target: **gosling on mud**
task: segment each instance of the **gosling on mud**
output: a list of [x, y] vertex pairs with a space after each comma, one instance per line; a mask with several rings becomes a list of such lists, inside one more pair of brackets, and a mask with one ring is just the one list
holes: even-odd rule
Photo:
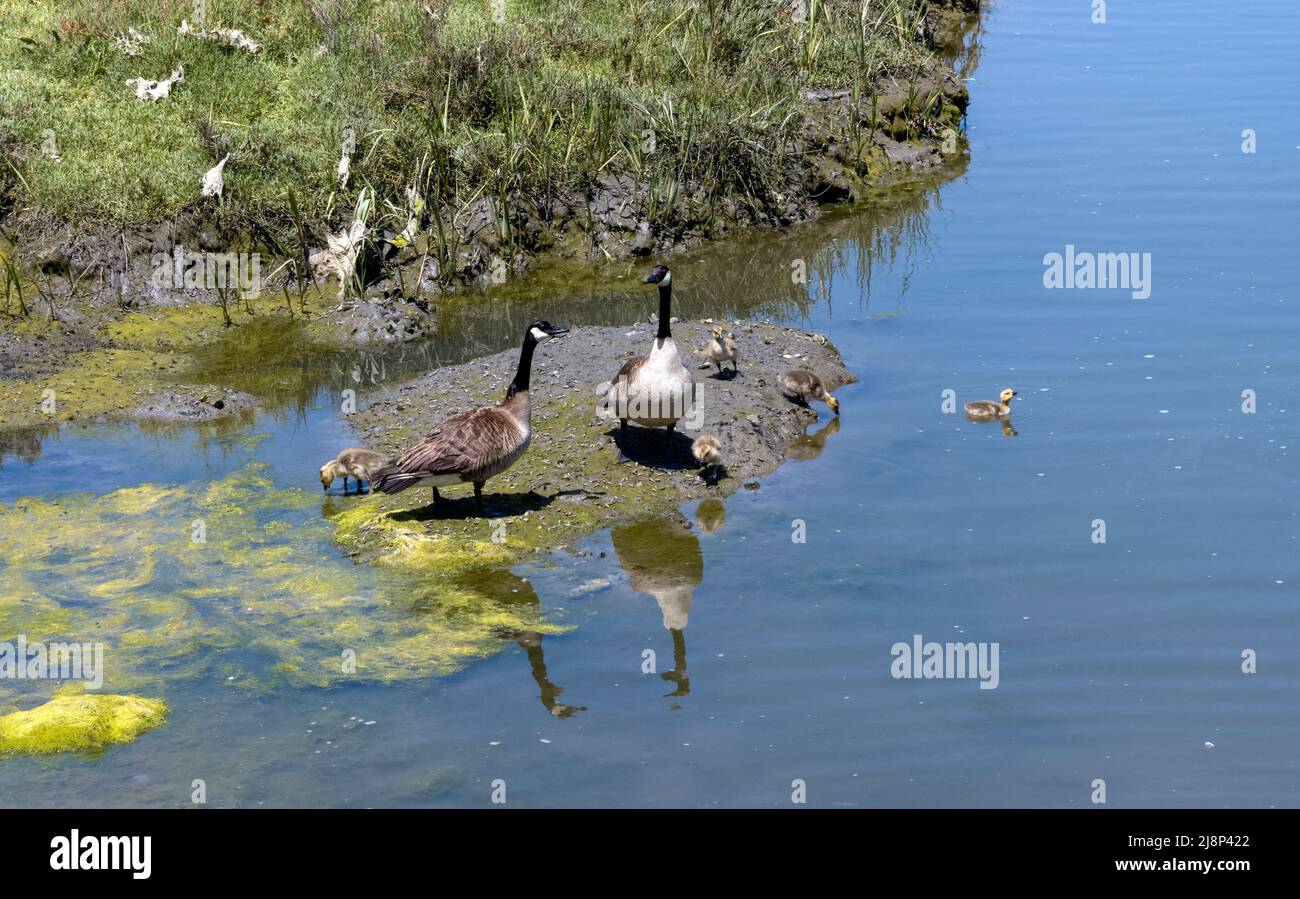
[[724, 335], [722, 326], [715, 326], [712, 330], [712, 338], [706, 348], [706, 353], [710, 362], [717, 368], [719, 376], [723, 371], [723, 363], [731, 362], [733, 376], [738, 375], [737, 354], [738, 356], [737, 343], [732, 335]]
[[805, 368], [787, 370], [778, 379], [779, 385], [788, 396], [801, 405], [808, 406], [812, 400], [822, 400], [837, 416], [841, 413], [838, 399], [826, 391], [821, 380], [815, 372]]
[[538, 319], [526, 330], [515, 376], [500, 404], [457, 413], [440, 422], [426, 437], [374, 474], [373, 489], [392, 494], [420, 484], [432, 487], [432, 499], [435, 504], [441, 501], [438, 487], [459, 483], [473, 483], [476, 509], [481, 516], [484, 512], [482, 490], [487, 479], [504, 472], [524, 455], [531, 441], [530, 375], [534, 351], [539, 344], [568, 333], [566, 329]]
[[353, 447], [341, 451], [336, 458], [325, 463], [320, 469], [320, 479], [323, 489], [327, 491], [337, 477], [342, 477], [344, 482], [344, 493], [347, 493], [349, 476], [356, 479], [358, 493], [362, 492], [362, 481], [371, 481], [371, 474], [381, 468], [388, 460], [388, 456], [366, 449]]
[[698, 437], [692, 444], [692, 454], [701, 465], [700, 476], [711, 484], [715, 484], [719, 475], [723, 457], [719, 438], [711, 434], [705, 434]]

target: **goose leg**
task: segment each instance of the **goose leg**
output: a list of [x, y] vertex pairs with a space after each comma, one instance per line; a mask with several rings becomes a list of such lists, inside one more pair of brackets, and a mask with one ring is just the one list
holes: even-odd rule
[[627, 419], [620, 419], [620, 428], [619, 437], [616, 443], [616, 464], [621, 464], [627, 461], [628, 457], [623, 448], [626, 444], [628, 423]]
[[343, 479], [344, 488], [343, 491], [345, 495], [348, 491], [348, 476], [344, 474]]
[[675, 435], [675, 424], [669, 424], [666, 428], [666, 435], [665, 450], [663, 460], [665, 464], [671, 459]]
[[482, 496], [483, 482], [476, 481], [474, 484], [474, 495], [477, 512], [481, 515], [484, 513], [484, 509]]
[[432, 493], [433, 503], [436, 505], [440, 503], [441, 499], [437, 486], [432, 486]]

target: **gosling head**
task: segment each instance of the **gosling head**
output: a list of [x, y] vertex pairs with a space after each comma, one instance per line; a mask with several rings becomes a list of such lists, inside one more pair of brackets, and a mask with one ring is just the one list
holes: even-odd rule
[[556, 337], [560, 337], [568, 333], [568, 329], [553, 325], [547, 321], [543, 320], [539, 320], [530, 325], [528, 336], [533, 343], [539, 344]]
[[339, 463], [335, 460], [331, 460], [323, 465], [320, 469], [320, 479], [323, 490], [328, 490], [334, 480], [338, 475]]
[[663, 287], [669, 286], [671, 282], [671, 272], [667, 265], [659, 264], [645, 278], [643, 283], [650, 284], [657, 284]]
[[1008, 388], [1002, 390], [1000, 394], [1000, 403], [1004, 405], [1009, 405], [1011, 401], [1014, 397], [1018, 396], [1018, 392]]
[[724, 330], [722, 326], [715, 326], [712, 330], [712, 334], [714, 335], [715, 339], [721, 339]]
[[837, 398], [830, 394], [824, 394], [824, 400], [829, 408], [833, 411], [836, 416], [839, 416], [840, 412], [840, 404]]

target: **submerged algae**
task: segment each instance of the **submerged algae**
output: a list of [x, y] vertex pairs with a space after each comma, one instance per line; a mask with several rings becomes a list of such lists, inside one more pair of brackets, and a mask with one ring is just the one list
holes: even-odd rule
[[429, 576], [460, 573], [467, 565], [495, 559], [483, 546], [464, 547], [443, 569], [430, 568], [428, 556], [401, 572], [356, 566], [331, 546], [332, 526], [324, 516], [316, 493], [275, 487], [255, 463], [220, 480], [196, 485], [142, 485], [99, 496], [31, 497], [0, 508], [0, 530], [10, 536], [0, 566], [0, 623], [6, 632], [49, 641], [62, 639], [105, 643], [108, 687], [118, 690], [156, 689], [171, 679], [219, 675], [234, 687], [286, 682], [324, 686], [353, 679], [392, 681], [454, 672], [467, 662], [499, 651], [501, 634], [517, 630], [559, 631], [543, 622], [540, 608], [500, 602], [468, 585]]
[[0, 754], [41, 754], [101, 751], [111, 745], [133, 742], [139, 735], [164, 723], [167, 712], [167, 705], [161, 700], [134, 696], [85, 693], [58, 696], [37, 707], [0, 716]]

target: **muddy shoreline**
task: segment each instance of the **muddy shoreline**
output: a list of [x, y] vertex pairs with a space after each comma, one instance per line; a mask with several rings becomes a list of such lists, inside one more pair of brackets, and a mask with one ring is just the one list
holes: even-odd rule
[[[397, 247], [378, 241], [363, 296], [343, 296], [337, 279], [318, 266], [311, 282], [295, 283], [281, 264], [294, 257], [298, 238], [267, 226], [232, 233], [223, 224], [222, 210], [198, 205], [188, 214], [149, 227], [100, 230], [50, 218], [39, 209], [15, 207], [3, 215], [4, 252], [27, 269], [26, 318], [7, 317], [0, 333], [0, 379], [17, 381], [47, 378], [84, 354], [130, 347], [115, 336], [113, 326], [135, 313], [162, 319], [179, 310], [206, 310], [203, 339], [211, 341], [242, 314], [307, 320], [310, 339], [334, 346], [392, 345], [428, 337], [435, 333], [437, 296], [516, 279], [546, 259], [588, 259], [594, 263], [684, 251], [750, 229], [782, 228], [817, 219], [826, 208], [862, 201], [874, 192], [921, 179], [940, 179], [963, 166], [967, 155], [962, 125], [969, 97], [965, 84], [937, 52], [960, 42], [978, 14], [978, 4], [960, 2], [932, 9], [918, 38], [937, 51], [930, 71], [909, 83], [878, 84], [870, 96], [853, 96], [848, 90], [810, 86], [800, 96], [805, 126], [788, 150], [787, 163], [746, 195], [714, 197], [701, 184], [675, 184], [668, 207], [661, 200], [662, 185], [650, 185], [623, 171], [609, 171], [581, 195], [556, 195], [543, 206], [531, 196], [510, 197], [506, 210], [487, 197], [462, 210], [441, 210], [455, 231], [458, 250], [453, 271], [437, 271], [421, 238]], [[228, 298], [220, 311], [213, 290], [180, 286], [157, 276], [160, 259], [169, 259], [179, 247], [188, 253], [242, 253], [263, 255], [261, 294], [249, 304]], [[130, 419], [140, 403], [132, 401], [110, 412]], [[321, 250], [327, 234], [309, 234], [312, 250]], [[143, 404], [166, 418], [168, 403]]]

